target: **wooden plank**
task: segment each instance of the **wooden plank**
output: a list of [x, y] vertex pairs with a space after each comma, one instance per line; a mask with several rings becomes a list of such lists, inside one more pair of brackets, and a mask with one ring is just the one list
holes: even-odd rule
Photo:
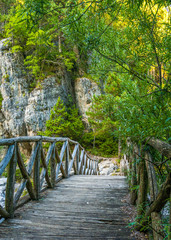
[[56, 169], [56, 179], [57, 179], [59, 172], [60, 168], [62, 171], [62, 173], [65, 178], [67, 177], [66, 172], [63, 165], [62, 161], [64, 156], [67, 145], [67, 141], [66, 140], [63, 144], [63, 145], [60, 152], [60, 158], [59, 156], [60, 160], [60, 163], [58, 157], [57, 149], [55, 152], [58, 163], [59, 162], [57, 166]]
[[62, 149], [61, 147], [60, 157], [60, 161], [62, 161], [64, 156], [65, 150], [67, 146], [67, 142], [66, 140], [63, 144]]
[[98, 171], [97, 168], [98, 164], [99, 163], [95, 162], [95, 174], [96, 176]]
[[34, 147], [33, 147], [30, 159], [26, 169], [27, 169], [28, 174], [30, 175], [32, 171], [35, 159], [36, 159], [37, 153], [39, 148], [39, 144], [37, 141], [34, 145]]
[[66, 148], [66, 152], [65, 165], [65, 169], [66, 177], [70, 176], [69, 175], [69, 171], [68, 173], [69, 168], [68, 170], [69, 166], [69, 143], [70, 142], [66, 141], [67, 145]]
[[37, 200], [39, 199], [40, 193], [40, 174], [39, 176], [40, 167], [41, 151], [41, 144], [42, 144], [40, 140], [39, 142], [39, 146], [35, 161], [34, 160], [33, 176], [33, 182], [35, 194]]
[[[26, 184], [27, 180], [25, 179], [21, 181], [20, 185], [17, 190], [17, 191], [14, 196], [14, 208], [16, 208], [17, 203], [19, 200], [26, 186]], [[34, 199], [33, 197], [32, 199]]]
[[162, 155], [168, 157], [166, 158], [171, 158], [171, 146], [170, 144], [159, 139], [155, 139], [153, 136], [151, 139], [148, 139], [145, 141], [155, 149], [161, 153]]
[[35, 193], [33, 189], [31, 181], [25, 166], [21, 156], [20, 150], [19, 149], [17, 145], [16, 147], [17, 155], [17, 159], [18, 165], [20, 169], [22, 175], [24, 179], [20, 185], [14, 197], [14, 205], [16, 206], [17, 203], [26, 185], [26, 187], [28, 192], [31, 198], [31, 199], [35, 200], [36, 196], [35, 198]]
[[43, 168], [40, 176], [40, 189], [42, 189], [43, 181], [44, 183], [44, 177], [46, 180], [47, 184], [49, 188], [52, 188], [52, 185], [48, 174], [48, 170], [46, 161], [44, 152], [42, 146], [41, 149], [41, 159], [44, 169]]
[[42, 142], [52, 142], [50, 143], [57, 142], [64, 142], [68, 140], [68, 138], [58, 137], [50, 137], [42, 136]]
[[84, 175], [85, 170], [85, 166], [82, 166], [82, 169], [81, 174]]
[[16, 142], [20, 143], [21, 142], [37, 142], [41, 140], [44, 142], [48, 142], [61, 141], [66, 141], [69, 139], [67, 138], [58, 137], [56, 138], [51, 137], [39, 136], [20, 136], [20, 137], [5, 139], [0, 139], [0, 146], [5, 145], [12, 145]]
[[9, 218], [10, 216], [10, 214], [4, 209], [0, 206], [0, 216], [4, 217], [5, 218]]
[[14, 203], [13, 205], [14, 198], [14, 194], [15, 178], [16, 167], [17, 161], [17, 157], [16, 146], [17, 144], [15, 143], [14, 149], [14, 153], [12, 158], [8, 166], [7, 182], [6, 189], [5, 206], [6, 211], [9, 213], [9, 217], [12, 218], [14, 217]]
[[87, 167], [87, 154], [85, 152], [84, 157], [84, 162], [83, 160], [84, 168], [83, 175], [85, 175], [85, 171]]
[[54, 188], [56, 180], [56, 169], [55, 154], [55, 141], [53, 144], [53, 151], [51, 157], [50, 165], [51, 171], [51, 183], [53, 188]]
[[78, 149], [78, 145], [77, 144], [74, 148], [74, 150], [71, 156], [71, 161], [70, 161], [68, 173], [70, 173], [71, 170], [73, 165], [74, 165], [74, 171], [76, 174], [76, 169], [74, 163], [75, 157]]
[[80, 158], [79, 151], [79, 144], [77, 144], [78, 147], [76, 155], [76, 173], [78, 176], [79, 172], [79, 162]]
[[53, 153], [53, 148], [54, 150], [55, 143], [52, 143], [49, 147], [46, 157], [46, 161], [45, 158], [44, 153], [42, 147], [42, 145], [40, 150], [41, 152], [41, 157], [42, 163], [44, 167], [44, 169], [42, 169], [42, 171], [40, 175], [40, 188], [41, 190], [44, 180], [45, 177], [49, 187], [52, 187], [52, 184], [49, 177], [48, 172], [48, 167], [51, 157]]
[[86, 168], [85, 173], [85, 175], [87, 175], [89, 170], [90, 169]]
[[79, 168], [78, 172], [81, 173], [82, 171], [83, 160], [84, 154], [84, 150], [81, 150], [80, 162], [79, 163]]
[[42, 138], [40, 136], [36, 136], [32, 137], [27, 136], [25, 137], [24, 135], [23, 137], [19, 137], [6, 139], [0, 139], [0, 146], [5, 145], [12, 145], [16, 142], [33, 142], [38, 141]]
[[90, 160], [91, 159], [87, 158], [87, 168], [89, 171], [90, 164]]
[[[53, 190], [49, 189], [43, 194], [38, 202], [34, 201], [29, 203], [21, 208], [17, 210], [15, 220], [5, 221], [0, 227], [0, 235], [2, 239], [9, 239], [17, 237], [18, 240], [27, 239], [33, 239], [37, 240], [44, 239], [90, 239], [95, 240], [120, 239], [135, 239], [131, 236], [131, 232], [127, 226], [127, 217], [122, 211], [121, 206], [125, 206], [126, 202], [121, 202], [121, 199], [126, 195], [128, 190], [125, 187], [125, 178], [110, 177], [102, 176], [102, 178], [97, 176], [81, 176], [76, 175], [62, 180]], [[118, 181], [120, 186], [118, 189]]]
[[5, 156], [1, 162], [0, 163], [0, 176], [1, 176], [5, 169], [8, 164], [12, 158], [14, 153], [14, 145], [11, 146], [10, 147], [9, 145], [8, 150]]
[[70, 139], [68, 137], [68, 141], [75, 144], [76, 146], [78, 143], [78, 142]]
[[65, 172], [64, 165], [63, 167], [62, 158], [61, 160], [58, 154], [58, 152], [55, 146], [55, 156], [57, 160], [57, 164], [58, 162], [56, 169], [56, 181], [57, 179], [59, 174], [59, 170], [61, 170], [62, 175], [65, 177], [66, 177]]

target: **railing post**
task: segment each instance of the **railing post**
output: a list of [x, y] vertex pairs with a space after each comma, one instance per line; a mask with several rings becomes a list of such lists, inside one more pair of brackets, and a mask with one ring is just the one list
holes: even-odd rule
[[97, 171], [96, 168], [97, 170], [97, 165], [95, 164], [97, 164], [95, 160], [94, 162], [94, 175], [97, 175]]
[[92, 160], [90, 160], [90, 175], [92, 175]]
[[16, 167], [17, 161], [17, 143], [15, 143], [14, 147], [14, 153], [12, 158], [9, 164], [8, 169], [7, 181], [6, 190], [5, 206], [6, 210], [9, 214], [9, 217], [12, 218], [14, 217], [14, 198], [15, 182]]
[[83, 158], [83, 162], [82, 175], [85, 175], [86, 165], [86, 153], [85, 153]]
[[56, 179], [56, 170], [55, 155], [55, 143], [53, 143], [54, 146], [52, 154], [50, 163], [51, 173], [51, 180], [52, 188], [54, 188]]
[[77, 145], [78, 147], [76, 155], [76, 174], [79, 175], [79, 144]]
[[95, 161], [93, 159], [93, 171], [95, 174]]
[[41, 147], [42, 141], [39, 141], [38, 145], [39, 144], [37, 155], [34, 163], [33, 176], [33, 181], [36, 198], [36, 200], [38, 200], [40, 196], [40, 172], [39, 174], [40, 170], [40, 165], [41, 151]]
[[66, 153], [66, 156], [65, 167], [66, 179], [68, 177], [68, 173], [69, 163], [69, 143], [67, 139]]

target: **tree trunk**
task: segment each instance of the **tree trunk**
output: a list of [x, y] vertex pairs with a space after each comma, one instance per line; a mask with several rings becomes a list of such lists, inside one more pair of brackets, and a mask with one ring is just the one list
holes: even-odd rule
[[131, 188], [134, 188], [132, 189], [131, 189], [130, 198], [130, 202], [133, 206], [134, 205], [136, 204], [137, 196], [137, 189], [134, 189], [137, 184], [136, 173], [136, 165], [133, 155], [131, 155], [131, 160], [130, 164], [131, 163], [130, 167], [131, 175]]
[[168, 239], [171, 239], [171, 190], [170, 193], [170, 216], [169, 225], [170, 223], [169, 230], [169, 234]]
[[141, 224], [136, 227], [137, 230], [141, 230], [142, 226], [144, 226], [146, 225], [148, 220], [151, 215], [152, 212], [157, 212], [159, 213], [163, 208], [167, 202], [170, 196], [171, 186], [171, 173], [169, 173], [166, 180], [161, 188], [160, 192], [159, 192], [155, 201], [153, 202], [148, 210], [145, 215], [141, 222]]
[[163, 185], [156, 199], [151, 205], [151, 206], [146, 215], [148, 215], [155, 211], [158, 212], [160, 212], [163, 208], [168, 200], [170, 196], [171, 184], [171, 173], [169, 173], [166, 180]]
[[158, 139], [151, 138], [151, 139], [146, 142], [157, 150], [163, 155], [169, 158], [171, 158], [171, 146], [170, 144], [165, 142]]
[[62, 48], [61, 45], [62, 47], [61, 40], [61, 33], [59, 29], [58, 32], [58, 49], [60, 54], [62, 52]]
[[[157, 196], [158, 192], [156, 176], [153, 164], [151, 162], [153, 161], [152, 157], [148, 151], [145, 155], [145, 159], [149, 160], [151, 161], [146, 161], [146, 165], [148, 176], [148, 182], [150, 194], [150, 198], [151, 202], [154, 202]], [[160, 213], [154, 212], [152, 212], [151, 215], [152, 225], [153, 235], [153, 239], [156, 240], [162, 240], [163, 238], [162, 233], [163, 235], [163, 232]]]
[[151, 214], [152, 224], [153, 236], [153, 240], [163, 240], [164, 236], [164, 232], [162, 231], [161, 224], [161, 218], [160, 214], [156, 212], [152, 212]]
[[118, 143], [118, 158], [121, 159], [121, 140], [119, 136]]
[[158, 193], [158, 191], [156, 176], [154, 166], [151, 162], [153, 162], [153, 160], [149, 152], [145, 154], [145, 159], [149, 160], [150, 161], [146, 161], [146, 167], [148, 175], [148, 182], [150, 194], [151, 203], [152, 201], [153, 203], [156, 198]]
[[146, 202], [147, 194], [147, 174], [146, 170], [145, 163], [144, 161], [141, 161], [139, 165], [139, 171], [140, 169], [139, 173], [140, 173], [139, 179], [140, 177], [140, 182], [138, 194], [137, 209], [137, 215], [141, 217], [144, 214]]

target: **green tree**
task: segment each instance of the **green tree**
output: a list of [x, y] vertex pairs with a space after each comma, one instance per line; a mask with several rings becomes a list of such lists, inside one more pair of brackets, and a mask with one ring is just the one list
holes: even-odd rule
[[81, 115], [80, 117], [77, 109], [74, 104], [72, 107], [65, 108], [63, 101], [59, 97], [56, 104], [51, 111], [51, 112], [49, 120], [47, 120], [46, 124], [46, 128], [44, 132], [41, 132], [42, 135], [54, 137], [68, 137], [74, 140], [80, 141], [83, 135], [84, 126], [81, 119]]

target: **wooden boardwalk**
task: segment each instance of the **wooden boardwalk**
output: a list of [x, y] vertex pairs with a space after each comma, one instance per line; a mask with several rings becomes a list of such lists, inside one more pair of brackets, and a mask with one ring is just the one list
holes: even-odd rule
[[127, 186], [125, 182], [125, 178], [120, 176], [115, 177], [103, 176], [91, 176], [76, 175], [60, 181], [54, 189], [49, 189], [42, 194], [40, 201], [31, 201], [15, 211], [15, 218], [4, 221], [0, 226], [0, 239], [18, 240], [29, 239], [46, 239], [67, 240], [71, 239], [75, 240], [92, 239], [96, 240], [115, 239], [119, 240], [130, 239], [135, 239], [131, 236], [131, 232], [127, 225], [125, 213], [123, 213], [121, 208], [127, 203], [121, 201], [128, 192]]

